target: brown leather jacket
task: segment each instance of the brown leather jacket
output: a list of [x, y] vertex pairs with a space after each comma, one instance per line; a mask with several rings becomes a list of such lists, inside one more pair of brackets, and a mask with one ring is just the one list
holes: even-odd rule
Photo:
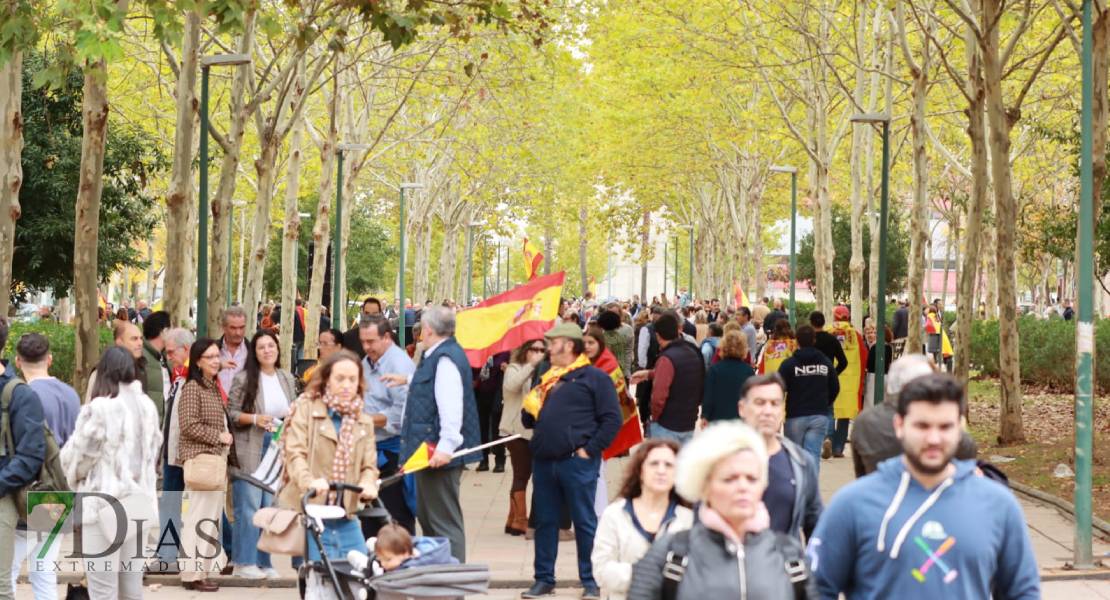
[[[323, 400], [302, 395], [295, 403], [282, 435], [284, 468], [286, 481], [279, 492], [278, 501], [280, 506], [300, 510], [300, 499], [307, 491], [312, 481], [320, 478], [331, 479], [332, 466], [338, 443], [338, 435]], [[372, 492], [376, 497], [378, 481], [377, 457], [373, 422], [367, 414], [361, 414], [355, 432], [350, 464], [345, 482], [354, 484]], [[359, 510], [358, 496], [349, 492], [344, 495], [344, 504], [349, 517]], [[318, 496], [312, 503], [323, 503], [324, 499]]]

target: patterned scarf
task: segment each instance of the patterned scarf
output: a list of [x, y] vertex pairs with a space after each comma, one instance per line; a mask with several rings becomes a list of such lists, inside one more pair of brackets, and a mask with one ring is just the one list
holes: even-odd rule
[[337, 447], [333, 461], [331, 477], [332, 481], [346, 481], [349, 467], [351, 463], [351, 453], [353, 446], [355, 428], [363, 408], [363, 399], [357, 395], [345, 402], [325, 391], [322, 399], [327, 407], [337, 412], [343, 417], [338, 435]]
[[571, 372], [592, 365], [586, 354], [580, 354], [575, 361], [565, 367], [553, 367], [542, 375], [540, 383], [529, 392], [523, 402], [523, 410], [537, 419], [548, 394], [561, 377]]

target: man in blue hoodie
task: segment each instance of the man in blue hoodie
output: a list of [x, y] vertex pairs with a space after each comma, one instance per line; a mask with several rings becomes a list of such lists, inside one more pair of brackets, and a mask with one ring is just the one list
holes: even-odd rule
[[844, 487], [824, 510], [807, 550], [822, 599], [837, 599], [842, 592], [849, 600], [933, 598], [1019, 600], [1040, 598], [1039, 574], [1022, 510], [1010, 491], [999, 482], [977, 475], [975, 461], [953, 460], [961, 434], [960, 419], [965, 402], [964, 387], [951, 376], [937, 374], [920, 377], [906, 384], [900, 393], [894, 423], [896, 434], [902, 442], [904, 455], [881, 462], [877, 471]]

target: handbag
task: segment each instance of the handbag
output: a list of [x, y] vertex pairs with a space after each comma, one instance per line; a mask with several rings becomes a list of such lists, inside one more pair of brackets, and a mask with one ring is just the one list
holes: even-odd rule
[[227, 474], [227, 460], [223, 455], [207, 454], [200, 454], [195, 457], [186, 461], [184, 465], [184, 479], [187, 489], [197, 491], [222, 491], [226, 490]]
[[257, 549], [266, 553], [300, 557], [304, 555], [305, 529], [300, 515], [296, 510], [272, 507], [258, 509], [252, 520], [253, 525], [261, 530]]

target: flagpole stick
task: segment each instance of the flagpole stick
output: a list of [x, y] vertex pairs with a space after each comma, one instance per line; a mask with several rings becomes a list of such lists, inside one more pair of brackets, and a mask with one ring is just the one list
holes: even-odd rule
[[[474, 447], [462, 449], [457, 451], [451, 455], [452, 459], [469, 454], [511, 441], [523, 437], [519, 434], [508, 436]], [[379, 480], [379, 489], [392, 485], [401, 480], [406, 473], [400, 470], [399, 472], [385, 478]]]

